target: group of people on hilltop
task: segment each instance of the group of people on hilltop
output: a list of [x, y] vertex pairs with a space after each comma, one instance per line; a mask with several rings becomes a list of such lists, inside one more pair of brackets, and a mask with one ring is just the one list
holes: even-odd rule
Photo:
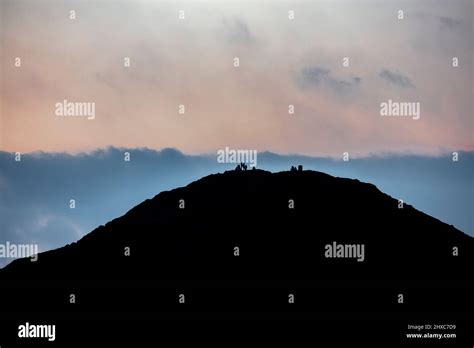
[[[246, 166], [248, 165], [243, 162], [242, 162], [236, 166], [235, 171], [246, 171], [248, 167]], [[290, 171], [301, 171], [303, 170], [303, 166], [302, 165], [298, 165], [298, 167], [292, 165]], [[251, 168], [254, 170], [257, 168], [253, 167]]]
[[[243, 162], [242, 162], [236, 166], [235, 170], [238, 171], [246, 171], [247, 169], [247, 165]], [[255, 169], [255, 167], [252, 168]]]
[[290, 172], [291, 171], [301, 171], [303, 170], [303, 166], [302, 165], [298, 165], [298, 167], [294, 166], [291, 166]]

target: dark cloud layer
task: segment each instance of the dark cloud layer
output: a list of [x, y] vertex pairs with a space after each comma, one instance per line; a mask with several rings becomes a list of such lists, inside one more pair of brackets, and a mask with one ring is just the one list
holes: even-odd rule
[[393, 84], [403, 88], [414, 88], [415, 86], [412, 82], [410, 78], [397, 71], [391, 71], [387, 69], [383, 69], [380, 73], [379, 76], [385, 80]]
[[461, 21], [459, 20], [454, 19], [450, 17], [444, 16], [439, 16], [438, 18], [441, 23], [446, 27], [450, 29], [453, 29], [457, 27], [461, 24]]
[[310, 67], [306, 67], [302, 69], [299, 78], [300, 85], [304, 87], [326, 87], [339, 94], [343, 94], [349, 92], [352, 88], [356, 87], [361, 84], [362, 80], [360, 77], [352, 77], [348, 79], [342, 79], [337, 77], [328, 69], [317, 66], [312, 66]]

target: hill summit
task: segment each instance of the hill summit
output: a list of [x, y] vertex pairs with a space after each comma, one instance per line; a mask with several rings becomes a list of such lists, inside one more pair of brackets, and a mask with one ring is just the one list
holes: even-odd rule
[[312, 279], [417, 279], [421, 278], [466, 279], [474, 259], [474, 239], [453, 227], [423, 213], [381, 192], [373, 185], [350, 179], [334, 177], [320, 172], [296, 170], [276, 173], [259, 170], [249, 170], [210, 175], [183, 187], [164, 192], [139, 204], [124, 215], [92, 231], [77, 242], [58, 249], [39, 254], [37, 262], [26, 259], [16, 260], [0, 271], [0, 278], [57, 279]]

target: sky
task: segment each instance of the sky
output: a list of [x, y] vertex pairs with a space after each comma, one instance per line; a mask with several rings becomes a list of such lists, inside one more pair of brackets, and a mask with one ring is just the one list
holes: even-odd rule
[[[357, 157], [386, 152], [428, 154], [438, 154], [444, 151], [473, 149], [472, 84], [473, 48], [472, 1], [451, 0], [401, 1], [211, 1], [188, 1], [177, 3], [158, 1], [43, 1], [3, 0], [1, 4], [2, 22], [2, 134], [0, 148], [6, 151], [63, 151], [76, 152], [112, 146], [121, 147], [175, 148], [190, 154], [208, 153], [224, 147], [249, 148], [286, 154], [294, 153], [317, 156], [339, 156], [346, 151]], [[389, 100], [420, 103], [421, 119], [386, 117], [380, 116], [380, 103]], [[75, 102], [95, 102], [96, 118], [63, 117], [55, 115], [55, 104], [64, 100]], [[458, 57], [458, 67], [452, 65], [452, 57]], [[185, 114], [179, 114], [179, 105], [185, 105]], [[294, 105], [294, 114], [288, 114], [288, 105]], [[14, 65], [16, 57], [21, 58], [21, 67]], [[130, 58], [130, 67], [124, 67], [125, 57]], [[344, 57], [349, 58], [349, 66], [343, 66]], [[75, 11], [75, 19], [70, 19], [70, 11]], [[294, 11], [294, 19], [289, 19], [289, 11]], [[184, 19], [179, 19], [180, 11], [184, 11]], [[399, 10], [403, 11], [403, 19], [399, 19]], [[234, 66], [236, 56], [240, 65]]]
[[[473, 236], [474, 168], [473, 63], [474, 59], [473, 0], [271, 1], [192, 1], [0, 0], [0, 242], [36, 242], [42, 251], [59, 247], [75, 240], [163, 190], [181, 186], [210, 173], [229, 169], [235, 165], [217, 163], [216, 152], [225, 148], [258, 150], [258, 168], [276, 171], [304, 162], [306, 168], [373, 183], [381, 190]], [[381, 104], [389, 101], [419, 105], [418, 117], [382, 116]], [[94, 104], [94, 117], [58, 115], [57, 104], [65, 102]], [[76, 197], [79, 205], [72, 211], [67, 202]], [[133, 155], [129, 163], [122, 161], [126, 150]], [[346, 152], [350, 155], [350, 162], [341, 161]], [[459, 153], [459, 161], [453, 161], [453, 152]], [[22, 154], [22, 161], [14, 161], [17, 153]]]

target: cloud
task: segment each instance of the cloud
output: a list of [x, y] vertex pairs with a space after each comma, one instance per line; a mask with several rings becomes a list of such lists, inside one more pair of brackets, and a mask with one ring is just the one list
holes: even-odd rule
[[385, 80], [393, 84], [403, 88], [414, 88], [415, 86], [412, 82], [410, 78], [398, 72], [391, 71], [387, 69], [383, 69], [380, 73], [379, 76]]
[[445, 27], [452, 30], [459, 26], [461, 23], [461, 21], [459, 20], [454, 19], [450, 17], [444, 16], [439, 16], [438, 19], [442, 24]]
[[[5, 87], [0, 95], [2, 109], [2, 150], [26, 152], [42, 149], [49, 151], [82, 151], [110, 145], [133, 147], [146, 146], [157, 149], [172, 146], [193, 154], [211, 151], [227, 145], [237, 146], [242, 143], [251, 148], [319, 155], [341, 153], [347, 148], [364, 154], [374, 151], [401, 151], [408, 146], [414, 151], [435, 151], [438, 146], [456, 148], [472, 139], [472, 105], [469, 94], [472, 85], [466, 72], [473, 52], [467, 24], [471, 2], [443, 1], [429, 10], [420, 3], [405, 8], [411, 14], [429, 12], [421, 19], [404, 21], [402, 26], [387, 26], [383, 13], [390, 15], [392, 6], [387, 2], [376, 8], [370, 2], [345, 4], [345, 11], [337, 11], [338, 4], [304, 1], [296, 7], [296, 20], [290, 20], [279, 4], [264, 6], [254, 2], [237, 7], [219, 2], [190, 2], [186, 8], [186, 18], [183, 22], [176, 17], [183, 6], [179, 3], [147, 1], [145, 7], [134, 2], [112, 1], [90, 12], [88, 2], [71, 0], [78, 13], [83, 13], [72, 26], [66, 17], [71, 3], [56, 4], [51, 12], [52, 1], [26, 1], [29, 6], [15, 5], [22, 2], [8, 0], [3, 23], [9, 34], [4, 36], [3, 50], [25, 58], [20, 71], [9, 63], [1, 80]], [[386, 99], [385, 87], [399, 88], [378, 76], [383, 67], [394, 70], [385, 57], [397, 57], [395, 67], [409, 76], [411, 84], [416, 84], [418, 98], [425, 106], [426, 117], [422, 123], [396, 122], [388, 128], [384, 122], [373, 121], [380, 99]], [[83, 123], [81, 118], [59, 118], [54, 116], [54, 103], [64, 100], [96, 102], [96, 119]], [[450, 64], [445, 52], [453, 52], [460, 60], [459, 70], [434, 68]], [[298, 118], [278, 117], [289, 103], [294, 104]], [[458, 20], [462, 23], [455, 31], [440, 29], [443, 21], [450, 25]], [[174, 117], [180, 104], [186, 105], [186, 117]], [[351, 68], [342, 68], [341, 57], [351, 57]], [[123, 68], [123, 57], [131, 57], [131, 67]], [[233, 67], [233, 57], [240, 57], [241, 67]], [[459, 88], [441, 91], [441, 85], [455, 85]], [[350, 29], [343, 35], [343, 24]]]
[[253, 35], [252, 35], [248, 26], [242, 19], [238, 18], [231, 19], [223, 19], [222, 23], [224, 27], [223, 32], [225, 36], [226, 41], [233, 44], [252, 44], [256, 42], [256, 40]]
[[352, 77], [348, 79], [342, 79], [334, 76], [330, 70], [328, 69], [316, 66], [306, 67], [302, 69], [298, 80], [300, 85], [305, 88], [310, 87], [323, 87], [328, 88], [334, 92], [338, 94], [344, 94], [351, 91], [354, 88], [360, 85], [363, 80], [359, 77]]

